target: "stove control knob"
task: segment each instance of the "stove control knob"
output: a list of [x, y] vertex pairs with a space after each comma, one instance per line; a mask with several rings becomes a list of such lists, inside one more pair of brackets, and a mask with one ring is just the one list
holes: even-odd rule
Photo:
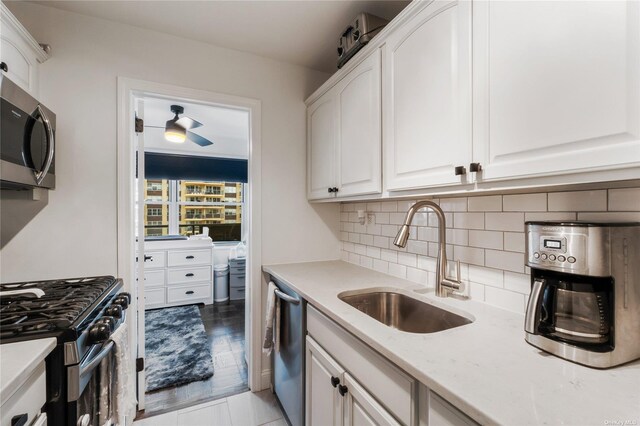
[[127, 292], [122, 292], [118, 294], [117, 297], [126, 297], [128, 303], [130, 304], [131, 302], [131, 294]]
[[109, 328], [110, 332], [113, 332], [116, 326], [117, 321], [114, 317], [110, 316], [103, 316], [103, 317], [99, 319], [96, 323], [102, 324], [106, 324]]
[[120, 305], [123, 310], [127, 309], [129, 304], [129, 300], [126, 296], [122, 296], [118, 295], [113, 301], [113, 304], [118, 305]]
[[547, 260], [548, 256], [547, 254], [543, 253], [541, 255], [541, 259], [543, 260]]
[[97, 344], [102, 343], [108, 340], [111, 334], [111, 330], [108, 324], [102, 323], [96, 323], [89, 328], [88, 333], [88, 344]]
[[105, 309], [105, 315], [118, 319], [122, 318], [123, 314], [123, 307], [118, 304], [113, 304], [111, 305]]

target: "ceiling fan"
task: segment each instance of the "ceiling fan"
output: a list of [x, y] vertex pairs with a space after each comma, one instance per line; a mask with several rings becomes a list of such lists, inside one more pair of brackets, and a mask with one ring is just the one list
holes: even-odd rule
[[[190, 131], [192, 129], [203, 126], [203, 124], [189, 117], [185, 116], [179, 117], [179, 115], [184, 113], [184, 107], [177, 105], [171, 105], [170, 111], [175, 114], [174, 118], [167, 121], [164, 127], [164, 133], [165, 139], [170, 142], [183, 143], [187, 139], [202, 147], [214, 144], [207, 139]], [[163, 128], [160, 126], [144, 126], [151, 128]]]

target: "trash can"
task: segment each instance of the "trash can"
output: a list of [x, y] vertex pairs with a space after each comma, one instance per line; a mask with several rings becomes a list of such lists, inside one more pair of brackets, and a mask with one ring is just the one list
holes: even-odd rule
[[229, 299], [229, 268], [228, 264], [220, 264], [214, 266], [214, 302], [217, 303], [227, 302]]

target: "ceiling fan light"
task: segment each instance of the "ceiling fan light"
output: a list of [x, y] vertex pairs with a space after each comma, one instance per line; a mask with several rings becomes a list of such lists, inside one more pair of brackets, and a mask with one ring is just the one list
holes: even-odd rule
[[186, 129], [176, 124], [177, 116], [172, 120], [167, 121], [165, 128], [165, 133], [164, 133], [166, 141], [177, 143], [181, 143], [185, 142], [186, 138]]

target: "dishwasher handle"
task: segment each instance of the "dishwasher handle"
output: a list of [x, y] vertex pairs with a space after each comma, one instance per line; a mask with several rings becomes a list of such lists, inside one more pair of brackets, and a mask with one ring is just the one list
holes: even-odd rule
[[293, 297], [288, 295], [276, 288], [274, 291], [276, 296], [281, 299], [287, 302], [297, 305], [300, 303], [300, 299], [296, 298]]

